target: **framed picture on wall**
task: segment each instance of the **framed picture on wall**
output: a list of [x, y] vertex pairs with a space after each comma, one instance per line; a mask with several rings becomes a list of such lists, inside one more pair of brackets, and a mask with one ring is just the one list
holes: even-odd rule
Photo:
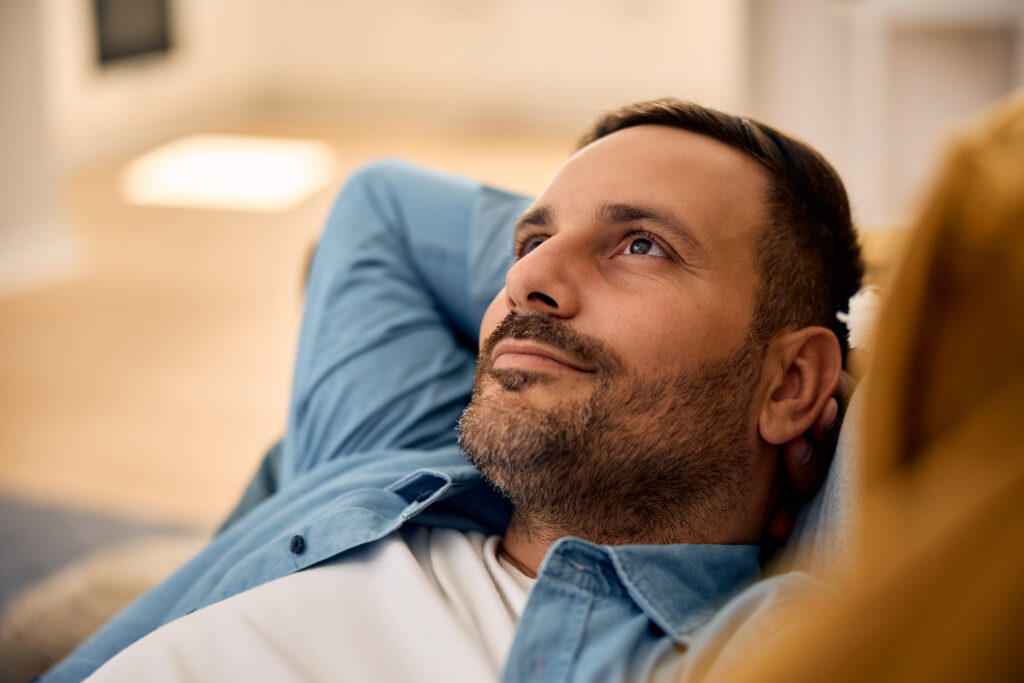
[[169, 0], [93, 0], [99, 62], [101, 66], [141, 56], [156, 55], [169, 52], [172, 45], [169, 16]]

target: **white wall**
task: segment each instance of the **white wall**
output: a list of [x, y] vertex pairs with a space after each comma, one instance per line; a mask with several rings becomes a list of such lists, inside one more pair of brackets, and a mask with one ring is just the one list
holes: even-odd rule
[[0, 143], [0, 293], [29, 285], [66, 267], [72, 257], [72, 244], [61, 222], [57, 207], [57, 172], [52, 131], [47, 120], [47, 90], [45, 86], [44, 16], [35, 0], [3, 0], [0, 4]]
[[258, 9], [267, 6], [266, 0], [174, 0], [171, 21], [173, 49], [167, 58], [142, 58], [99, 69], [93, 33], [92, 4], [89, 0], [38, 0], [45, 7], [46, 43], [49, 57], [47, 81], [55, 140], [62, 164], [74, 166], [139, 147], [208, 123], [246, 105], [253, 97], [262, 75], [257, 63], [264, 37]]
[[675, 94], [729, 109], [742, 105], [745, 62], [741, 0], [382, 0], [299, 0], [268, 5], [276, 35], [270, 69], [271, 95], [281, 101], [342, 102], [351, 107], [460, 120], [577, 125], [592, 118], [595, 111], [638, 99]]
[[1024, 2], [1022, 2], [1020, 28], [1001, 22], [960, 25], [941, 23], [926, 25], [902, 24], [892, 29], [885, 97], [888, 105], [885, 145], [892, 153], [886, 164], [884, 189], [879, 198], [884, 207], [914, 207], [922, 181], [934, 174], [942, 143], [959, 121], [1009, 89], [1024, 85], [1024, 73], [1016, 73], [1015, 50], [1024, 48]]
[[917, 209], [918, 192], [935, 172], [937, 157], [953, 127], [964, 115], [977, 111], [996, 98], [1024, 84], [1024, 2], [1014, 0], [748, 0], [751, 41], [749, 74], [752, 113], [769, 123], [798, 134], [823, 152], [845, 179], [858, 223], [867, 229], [905, 224]]
[[144, 60], [100, 71], [93, 56], [91, 3], [86, 0], [41, 0], [46, 6], [51, 62], [48, 78], [57, 144], [63, 162], [75, 165], [197, 127], [253, 104], [323, 108], [340, 114], [427, 118], [470, 123], [504, 123], [581, 126], [598, 110], [641, 98], [677, 94], [728, 109], [742, 105], [745, 62], [741, 0], [383, 0], [376, 2], [357, 0], [175, 0], [174, 28], [178, 45], [169, 58]]

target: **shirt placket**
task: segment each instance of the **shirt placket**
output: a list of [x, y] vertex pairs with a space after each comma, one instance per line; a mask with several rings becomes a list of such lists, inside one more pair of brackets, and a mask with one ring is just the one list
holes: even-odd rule
[[594, 595], [589, 591], [558, 584], [542, 577], [535, 583], [517, 628], [502, 680], [506, 682], [545, 682], [568, 681], [579, 651], [588, 616], [594, 601]]
[[606, 573], [610, 566], [601, 551], [591, 545], [575, 539], [563, 539], [549, 551], [519, 621], [502, 680], [506, 682], [539, 682], [552, 683], [573, 680], [584, 645], [584, 638], [597, 601], [624, 592], [620, 584], [613, 585]]

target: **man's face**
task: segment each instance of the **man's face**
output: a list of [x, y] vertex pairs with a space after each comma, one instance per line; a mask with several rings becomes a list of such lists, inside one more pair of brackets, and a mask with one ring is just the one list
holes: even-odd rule
[[[517, 259], [502, 290], [487, 310], [481, 326], [481, 351], [473, 401], [459, 426], [464, 449], [485, 474], [520, 507], [545, 509], [564, 524], [604, 506], [603, 529], [613, 508], [607, 497], [632, 496], [634, 513], [620, 523], [622, 535], [640, 527], [667, 502], [649, 492], [662, 487], [669, 499], [717, 498], [733, 499], [741, 495], [756, 432], [750, 401], [760, 377], [761, 353], [750, 343], [750, 326], [759, 286], [753, 251], [755, 233], [765, 221], [767, 179], [755, 161], [719, 142], [682, 130], [659, 126], [638, 126], [614, 133], [586, 147], [568, 161], [516, 227]], [[701, 510], [699, 516], [724, 512], [719, 508]]]

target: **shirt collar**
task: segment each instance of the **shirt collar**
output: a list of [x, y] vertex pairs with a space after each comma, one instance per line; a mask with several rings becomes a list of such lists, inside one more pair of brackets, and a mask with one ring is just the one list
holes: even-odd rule
[[[678, 643], [689, 644], [693, 631], [710, 619], [731, 596], [760, 577], [759, 548], [754, 545], [687, 544], [599, 546], [576, 538], [567, 537], [558, 540], [549, 551], [541, 568], [567, 574], [574, 582], [581, 579], [578, 569], [581, 563], [607, 566], [597, 573], [607, 577], [600, 582], [604, 588], [627, 593], [636, 605], [663, 631]], [[507, 502], [485, 483], [479, 471], [463, 460], [444, 465], [421, 469], [399, 480], [389, 488], [412, 501], [422, 501], [420, 522], [452, 526], [446, 515], [436, 516], [443, 511], [474, 518], [492, 533], [503, 533], [511, 511]], [[608, 586], [609, 580], [619, 586]]]
[[459, 462], [420, 469], [401, 478], [387, 488], [406, 500], [409, 505], [404, 516], [410, 519], [414, 517], [419, 524], [467, 530], [476, 529], [491, 534], [504, 534], [511, 514], [511, 507], [507, 500], [486, 482], [478, 470], [463, 459]]
[[546, 565], [559, 574], [565, 566], [579, 567], [582, 561], [593, 561], [600, 557], [608, 569], [601, 574], [616, 581], [635, 603], [656, 625], [676, 642], [689, 645], [693, 631], [710, 619], [732, 595], [760, 577], [759, 548], [753, 545], [702, 545], [694, 544], [599, 546], [574, 538], [563, 538], [556, 542], [549, 551], [541, 569], [543, 574]]

